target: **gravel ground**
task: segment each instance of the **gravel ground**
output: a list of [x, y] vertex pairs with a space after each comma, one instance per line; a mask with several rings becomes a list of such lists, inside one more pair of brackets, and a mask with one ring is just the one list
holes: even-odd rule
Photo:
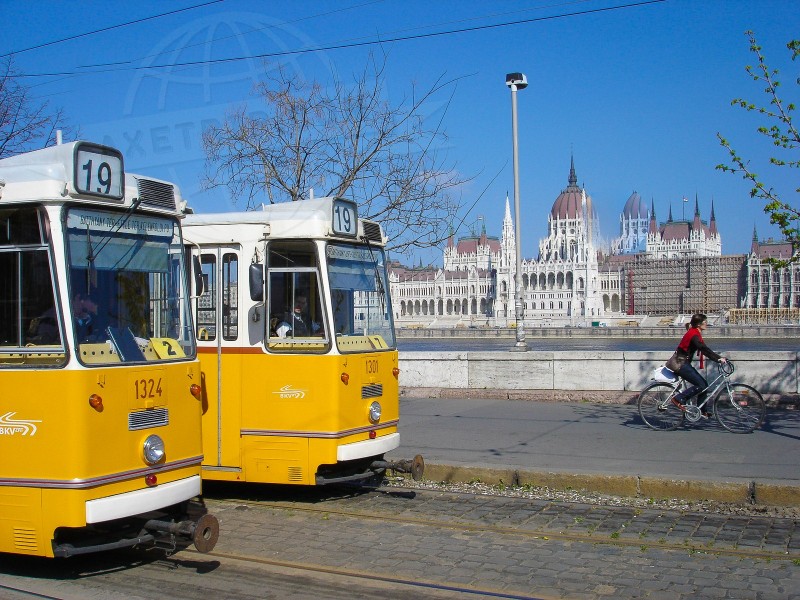
[[416, 482], [410, 478], [400, 477], [387, 477], [384, 482], [386, 486], [413, 489], [524, 498], [556, 502], [585, 504], [614, 507], [632, 507], [659, 510], [669, 510], [698, 513], [710, 513], [724, 515], [755, 516], [800, 519], [800, 508], [792, 507], [778, 507], [750, 504], [736, 504], [711, 501], [690, 501], [679, 499], [656, 499], [613, 496], [577, 490], [557, 490], [546, 487], [493, 485], [478, 482], [474, 483], [448, 483], [424, 481]]

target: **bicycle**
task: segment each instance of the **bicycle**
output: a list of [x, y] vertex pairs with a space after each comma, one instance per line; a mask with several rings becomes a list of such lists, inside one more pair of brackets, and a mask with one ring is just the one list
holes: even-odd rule
[[[688, 383], [675, 374], [675, 382], [656, 381], [644, 388], [638, 397], [637, 404], [640, 417], [647, 426], [655, 430], [669, 431], [674, 430], [683, 424], [685, 419], [693, 423], [701, 419], [703, 409], [708, 405], [709, 409], [713, 408], [713, 415], [723, 428], [733, 433], [751, 433], [763, 424], [766, 413], [766, 407], [764, 399], [756, 389], [748, 385], [730, 382], [729, 378], [734, 370], [733, 363], [729, 360], [724, 363], [718, 363], [719, 375], [703, 390], [691, 398], [686, 405], [681, 405], [674, 397], [689, 387]], [[706, 400], [698, 405], [694, 403], [701, 392], [707, 392]]]

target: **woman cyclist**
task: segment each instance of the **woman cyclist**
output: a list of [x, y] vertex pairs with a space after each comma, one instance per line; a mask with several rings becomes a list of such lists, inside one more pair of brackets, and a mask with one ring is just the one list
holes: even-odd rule
[[[698, 399], [701, 405], [705, 400], [705, 389], [708, 385], [705, 379], [691, 364], [696, 352], [701, 353], [700, 364], [702, 369], [703, 356], [720, 363], [727, 363], [726, 359], [713, 351], [703, 342], [702, 333], [707, 327], [707, 318], [705, 314], [697, 313], [692, 316], [686, 333], [680, 342], [676, 350], [676, 357], [679, 362], [683, 359], [681, 366], [675, 373], [692, 385], [673, 399], [676, 404], [684, 403], [703, 390]], [[708, 418], [711, 414], [704, 408], [701, 413], [704, 418]]]

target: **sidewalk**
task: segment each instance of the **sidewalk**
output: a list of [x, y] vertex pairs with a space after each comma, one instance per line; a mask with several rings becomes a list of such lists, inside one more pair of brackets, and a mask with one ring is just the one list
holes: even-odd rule
[[426, 462], [426, 479], [438, 481], [482, 481], [487, 483], [526, 484], [563, 489], [572, 488], [616, 495], [748, 503], [800, 508], [800, 474], [796, 465], [800, 427], [800, 411], [769, 409], [764, 427], [751, 434], [739, 435], [728, 433], [712, 419], [670, 432], [652, 431], [641, 422], [635, 406], [586, 403], [537, 402], [489, 399], [402, 397], [401, 402], [401, 447], [389, 454], [396, 459], [422, 454]]

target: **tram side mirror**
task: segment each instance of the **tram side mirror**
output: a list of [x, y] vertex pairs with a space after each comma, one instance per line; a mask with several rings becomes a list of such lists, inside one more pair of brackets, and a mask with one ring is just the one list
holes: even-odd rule
[[249, 284], [251, 300], [258, 302], [263, 301], [264, 279], [264, 268], [262, 264], [254, 263], [249, 266]]
[[195, 285], [195, 293], [198, 297], [204, 294], [206, 287], [206, 279], [203, 274], [200, 260], [198, 256], [192, 256], [192, 266]]

